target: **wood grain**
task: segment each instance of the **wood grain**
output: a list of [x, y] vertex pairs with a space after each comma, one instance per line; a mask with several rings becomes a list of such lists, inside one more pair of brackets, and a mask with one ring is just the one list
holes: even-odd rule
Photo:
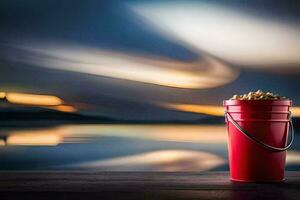
[[172, 173], [160, 172], [80, 172], [72, 171], [18, 172], [2, 171], [0, 174], [0, 199], [83, 199], [180, 199], [241, 199], [245, 200], [252, 199], [300, 199], [300, 172], [286, 172], [286, 181], [282, 183], [242, 183], [230, 182], [228, 172], [207, 172], [203, 173], [189, 172], [176, 172]]

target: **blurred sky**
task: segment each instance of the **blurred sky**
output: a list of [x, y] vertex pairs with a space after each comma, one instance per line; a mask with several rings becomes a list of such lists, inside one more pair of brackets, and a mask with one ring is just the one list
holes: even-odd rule
[[296, 106], [300, 106], [300, 36], [300, 4], [295, 1], [164, 1], [110, 1], [88, 0], [46, 0], [42, 1], [32, 0], [23, 1], [17, 0], [1, 0], [0, 5], [0, 91], [53, 95], [62, 99], [66, 105], [72, 105], [85, 114], [112, 117], [117, 119], [138, 120], [190, 120], [200, 118], [197, 114], [167, 109], [164, 105], [190, 104], [222, 106], [222, 100], [236, 94], [260, 89], [281, 94], [292, 99]]

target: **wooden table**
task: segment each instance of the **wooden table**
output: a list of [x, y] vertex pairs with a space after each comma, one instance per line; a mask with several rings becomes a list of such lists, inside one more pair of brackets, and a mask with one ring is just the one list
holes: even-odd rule
[[75, 172], [71, 171], [33, 172], [10, 172], [2, 171], [0, 174], [0, 200], [10, 199], [36, 199], [40, 200], [47, 199], [98, 199], [111, 199], [115, 200], [122, 199], [210, 199], [242, 199], [240, 200], [259, 199], [294, 199], [292, 200], [300, 199], [300, 172], [286, 172], [286, 181], [283, 183], [234, 183], [229, 180], [228, 172], [205, 172], [201, 173], [191, 172], [176, 172], [172, 173], [158, 172]]

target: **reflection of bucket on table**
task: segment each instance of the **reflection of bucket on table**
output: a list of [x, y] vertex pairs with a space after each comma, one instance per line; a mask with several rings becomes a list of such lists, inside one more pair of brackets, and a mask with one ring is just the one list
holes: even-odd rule
[[[229, 163], [231, 180], [236, 181], [244, 181], [248, 182], [255, 181], [280, 181], [284, 180], [284, 171], [285, 167], [286, 151], [291, 145], [293, 138], [293, 128], [289, 108], [292, 102], [288, 100], [228, 100], [223, 103], [226, 109], [225, 114], [229, 138], [228, 141]], [[292, 131], [291, 140], [287, 146], [287, 141], [289, 129]]]

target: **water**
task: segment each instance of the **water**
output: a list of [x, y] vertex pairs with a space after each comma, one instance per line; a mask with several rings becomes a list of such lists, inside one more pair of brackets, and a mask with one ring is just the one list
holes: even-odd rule
[[[17, 128], [9, 127], [1, 129], [0, 138], [0, 170], [91, 170], [114, 171], [203, 171], [228, 170], [227, 153], [227, 145], [226, 147], [227, 133], [224, 125], [123, 125], [108, 125], [90, 124], [88, 125], [63, 125], [38, 128], [31, 127], [21, 128]], [[297, 134], [295, 142], [292, 149], [288, 152], [287, 163], [287, 170], [300, 170], [300, 152], [298, 147], [300, 140]]]

